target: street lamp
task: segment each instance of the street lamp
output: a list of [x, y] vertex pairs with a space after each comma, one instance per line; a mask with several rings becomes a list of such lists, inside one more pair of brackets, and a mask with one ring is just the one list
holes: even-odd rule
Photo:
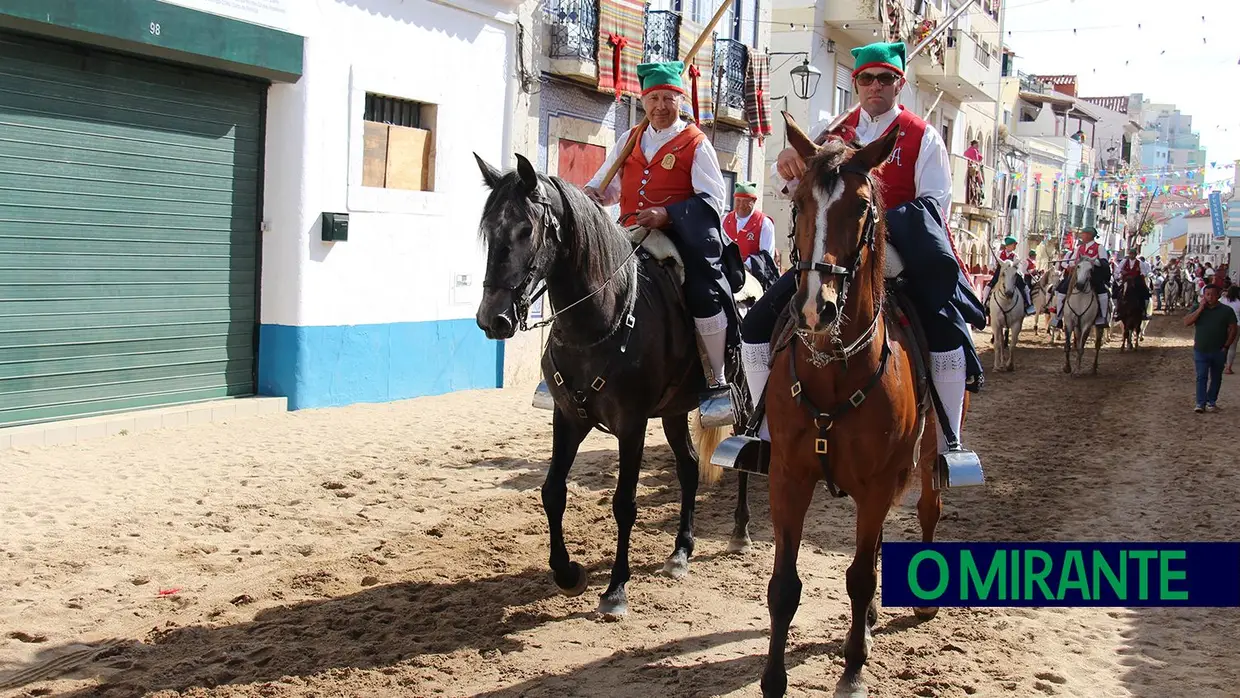
[[822, 71], [809, 64], [808, 58], [804, 58], [802, 64], [791, 69], [790, 73], [793, 78], [793, 91], [799, 99], [806, 100], [814, 96]]

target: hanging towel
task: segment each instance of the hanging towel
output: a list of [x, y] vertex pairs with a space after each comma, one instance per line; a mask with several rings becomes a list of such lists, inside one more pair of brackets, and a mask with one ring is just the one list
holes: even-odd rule
[[770, 104], [769, 99], [770, 82], [769, 75], [769, 56], [752, 50], [750, 51], [745, 80], [745, 93], [746, 115], [751, 135], [758, 138], [758, 142], [761, 146], [764, 138], [772, 133]]
[[643, 58], [644, 4], [643, 0], [598, 0], [599, 13], [597, 51], [598, 91], [614, 95], [619, 103], [621, 95], [639, 96], [641, 91], [635, 68]]
[[[709, 121], [713, 119], [714, 50], [714, 41], [708, 38], [698, 51], [688, 71], [690, 106], [694, 110], [694, 116], [698, 122]], [[678, 55], [683, 61], [705, 27], [682, 16], [679, 33], [679, 50]]]

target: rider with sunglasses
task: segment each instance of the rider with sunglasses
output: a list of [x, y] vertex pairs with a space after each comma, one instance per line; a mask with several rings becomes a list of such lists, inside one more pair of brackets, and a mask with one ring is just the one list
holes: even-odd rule
[[[901, 131], [895, 147], [886, 164], [874, 172], [886, 211], [888, 241], [902, 260], [917, 261], [916, 266], [905, 263], [904, 275], [930, 347], [930, 376], [953, 431], [959, 439], [965, 390], [976, 392], [982, 383], [982, 366], [972, 342], [969, 325], [984, 330], [986, 321], [984, 309], [972, 290], [952, 246], [945, 222], [950, 212], [952, 182], [948, 152], [936, 128], [896, 102], [904, 85], [905, 47], [903, 43], [875, 43], [852, 50], [856, 66], [852, 74], [860, 105], [835, 131], [826, 134], [822, 121], [809, 133], [820, 146], [830, 138], [839, 138], [853, 145], [872, 143], [893, 128]], [[754, 405], [762, 395], [770, 370], [770, 341], [778, 316], [796, 292], [796, 269], [786, 272], [748, 313], [742, 324], [742, 357]], [[806, 171], [806, 164], [793, 148], [780, 152], [772, 174], [778, 191], [789, 194]], [[758, 435], [761, 440], [747, 444], [737, 456], [737, 468], [761, 470], [769, 456], [769, 436], [765, 420]], [[939, 452], [948, 452], [946, 437], [939, 429]]]

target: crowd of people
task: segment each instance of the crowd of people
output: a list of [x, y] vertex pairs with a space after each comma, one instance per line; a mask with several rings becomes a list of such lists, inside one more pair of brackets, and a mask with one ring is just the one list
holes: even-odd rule
[[[1173, 278], [1186, 279], [1195, 286], [1197, 304], [1185, 318], [1185, 325], [1194, 327], [1194, 359], [1196, 370], [1196, 396], [1194, 410], [1199, 413], [1215, 411], [1223, 374], [1233, 375], [1237, 346], [1237, 328], [1240, 323], [1240, 287], [1230, 278], [1228, 264], [1215, 265], [1197, 258], [1176, 258], [1165, 262], [1157, 255], [1151, 264], [1135, 247], [1129, 249], [1126, 257], [1117, 262], [1097, 239], [1097, 231], [1090, 226], [1072, 234], [1074, 243], [1060, 259], [1051, 261], [1066, 270], [1082, 259], [1092, 260], [1095, 266], [1093, 278], [1094, 290], [1102, 307], [1112, 308], [1111, 313], [1100, 313], [1096, 324], [1106, 327], [1110, 315], [1119, 311], [1109, 302], [1111, 297], [1118, 298], [1122, 282], [1134, 280], [1140, 283], [1147, 309], [1152, 299], [1157, 310], [1171, 307], [1165, 294], [1167, 281]], [[1021, 288], [1028, 315], [1035, 312], [1028, 291], [1039, 281], [1035, 250], [1030, 249], [1028, 258], [1019, 264]], [[1005, 261], [1016, 262], [1017, 239], [1008, 236], [994, 259], [991, 278], [983, 293], [984, 302], [999, 276], [999, 266]], [[1060, 327], [1067, 281], [1066, 275], [1057, 286], [1052, 308], [1052, 327]]]

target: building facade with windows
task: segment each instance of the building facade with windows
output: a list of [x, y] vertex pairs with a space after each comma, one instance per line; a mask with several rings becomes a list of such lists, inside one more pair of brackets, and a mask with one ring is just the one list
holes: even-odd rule
[[517, 3], [503, 0], [260, 0], [91, 0], [99, 12], [83, 13], [68, 4], [0, 3], [0, 107], [8, 194], [0, 194], [0, 427], [249, 395], [285, 396], [291, 409], [389, 400], [501, 384], [504, 346], [486, 339], [474, 322], [485, 258], [475, 234], [485, 195], [472, 152], [503, 168], [511, 166], [518, 87], [512, 58], [518, 41]]
[[[985, 0], [966, 11], [921, 54], [912, 59], [906, 69], [907, 82], [899, 103], [926, 119], [940, 133], [950, 155], [952, 180], [952, 210], [946, 213], [956, 247], [967, 265], [975, 267], [989, 263], [986, 246], [999, 233], [1000, 191], [996, 176], [996, 117], [1001, 82], [1000, 25], [1004, 14], [999, 2]], [[773, 102], [777, 109], [786, 109], [806, 131], [851, 107], [856, 102], [851, 75], [854, 65], [851, 49], [878, 41], [904, 41], [910, 50], [961, 4], [955, 0], [874, 0], [870, 2], [804, 2], [779, 2], [773, 16], [771, 81]], [[789, 202], [768, 191], [763, 206], [775, 219], [781, 245], [786, 246], [792, 211]], [[805, 60], [823, 76], [811, 95], [799, 95], [789, 69]], [[963, 156], [971, 141], [977, 139], [983, 162], [974, 164]], [[767, 172], [786, 143], [783, 139], [767, 151]], [[789, 54], [777, 61], [774, 54]], [[971, 168], [981, 177], [970, 177]]]
[[[625, 133], [645, 117], [637, 91], [623, 88], [626, 83], [636, 86], [635, 66], [641, 62], [678, 60], [684, 56], [719, 8], [719, 0], [551, 0], [522, 4], [519, 19], [524, 38], [519, 50], [516, 70], [524, 86], [518, 98], [516, 130], [520, 135], [515, 144], [542, 172], [584, 187]], [[765, 183], [763, 146], [752, 136], [746, 92], [751, 57], [762, 63], [769, 46], [769, 0], [734, 0], [695, 58], [699, 126], [713, 143], [727, 184], [725, 206], [731, 207], [732, 184], [738, 180]], [[541, 378], [540, 359], [549, 327], [522, 333], [504, 343], [504, 384], [534, 387]], [[552, 311], [540, 300], [531, 309], [531, 321], [545, 317]], [[621, 88], [617, 96], [615, 69], [619, 64]], [[689, 99], [683, 117], [692, 121]]]

